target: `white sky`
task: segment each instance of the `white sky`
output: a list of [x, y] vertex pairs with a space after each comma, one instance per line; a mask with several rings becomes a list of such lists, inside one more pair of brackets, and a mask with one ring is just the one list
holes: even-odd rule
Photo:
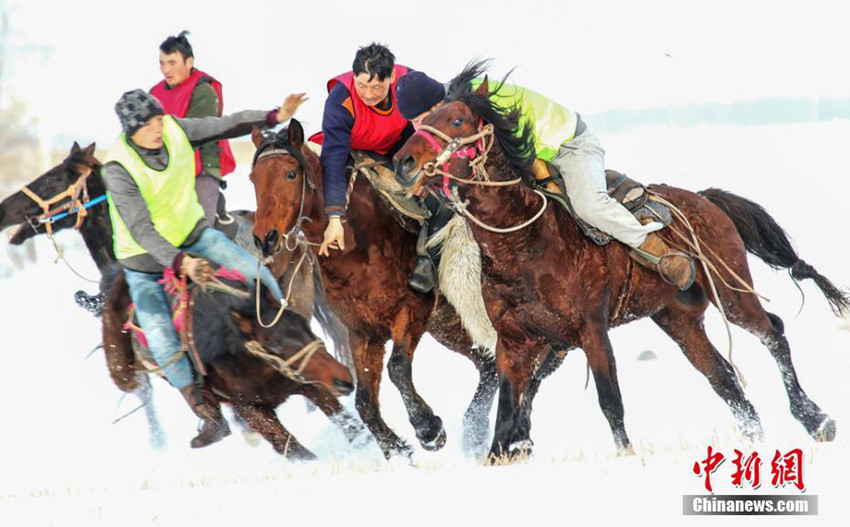
[[357, 46], [376, 40], [390, 45], [399, 62], [446, 80], [474, 57], [496, 57], [495, 72], [500, 74], [517, 65], [515, 80], [585, 114], [615, 108], [633, 108], [775, 96], [847, 96], [850, 78], [847, 61], [850, 39], [844, 2], [715, 1], [705, 2], [654, 0], [635, 2], [593, 1], [550, 1], [422, 3], [380, 2], [257, 2], [182, 2], [155, 0], [134, 3], [89, 1], [7, 0], [12, 6], [12, 46], [46, 45], [52, 50], [47, 61], [40, 55], [12, 56], [10, 89], [28, 102], [45, 136], [67, 135], [109, 143], [118, 130], [112, 106], [124, 90], [149, 87], [159, 80], [158, 45], [168, 35], [189, 29], [198, 67], [218, 77], [225, 85], [225, 111], [275, 106], [291, 91], [308, 91], [312, 99], [300, 114], [311, 132], [319, 128], [326, 79], [349, 68]]

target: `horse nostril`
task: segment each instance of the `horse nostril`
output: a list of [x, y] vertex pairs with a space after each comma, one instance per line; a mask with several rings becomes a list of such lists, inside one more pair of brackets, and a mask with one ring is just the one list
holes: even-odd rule
[[343, 394], [347, 394], [351, 393], [354, 389], [354, 385], [350, 382], [342, 380], [336, 379], [333, 382], [334, 385], [341, 390]]
[[406, 179], [409, 175], [413, 168], [415, 164], [415, 160], [413, 156], [408, 154], [403, 157], [395, 162], [395, 168], [397, 176]]
[[273, 229], [268, 232], [265, 237], [265, 250], [269, 253], [273, 252], [278, 243], [279, 238], [279, 234], [277, 230]]
[[254, 235], [253, 234], [253, 239], [255, 246], [258, 250], [262, 250], [263, 248], [263, 244], [261, 240], [258, 236]]

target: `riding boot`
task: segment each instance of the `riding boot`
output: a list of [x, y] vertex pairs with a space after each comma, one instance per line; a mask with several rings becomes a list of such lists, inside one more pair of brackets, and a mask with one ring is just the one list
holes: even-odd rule
[[424, 222], [420, 231], [416, 246], [417, 256], [416, 264], [413, 271], [409, 277], [408, 283], [411, 288], [420, 293], [427, 293], [435, 288], [437, 280], [437, 276], [435, 266], [426, 247], [428, 236], [428, 223]]
[[689, 255], [681, 252], [672, 250], [667, 244], [656, 232], [649, 234], [644, 242], [637, 248], [629, 252], [630, 256], [640, 264], [657, 271], [665, 281], [677, 286], [681, 290], [686, 290], [693, 284], [696, 274], [696, 269], [693, 261]]
[[231, 433], [227, 422], [224, 418], [214, 395], [206, 390], [202, 390], [194, 383], [179, 390], [192, 410], [202, 421], [202, 425], [197, 436], [191, 440], [191, 448], [202, 448], [219, 441]]

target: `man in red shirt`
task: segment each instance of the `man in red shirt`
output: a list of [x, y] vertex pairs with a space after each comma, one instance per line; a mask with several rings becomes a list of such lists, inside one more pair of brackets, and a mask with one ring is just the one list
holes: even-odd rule
[[[321, 134], [314, 135], [310, 140], [322, 145], [321, 158], [324, 180], [325, 211], [329, 218], [320, 254], [329, 256], [329, 249], [344, 249], [344, 222], [347, 186], [347, 167], [352, 150], [363, 150], [390, 157], [413, 134], [413, 127], [400, 113], [396, 98], [396, 85], [411, 69], [395, 63], [395, 57], [387, 47], [376, 43], [358, 49], [351, 70], [329, 80], [327, 86], [329, 94], [325, 103]], [[431, 258], [423, 250], [410, 277], [410, 287], [421, 292], [429, 292], [435, 286], [436, 274]], [[423, 234], [428, 231], [425, 225]]]
[[[177, 36], [169, 36], [160, 46], [160, 66], [164, 79], [151, 89], [150, 93], [159, 100], [165, 112], [179, 118], [221, 117], [223, 107], [222, 86], [215, 78], [195, 68], [193, 50], [187, 39], [188, 31], [183, 31]], [[225, 210], [224, 197], [220, 190], [226, 186], [221, 178], [235, 169], [235, 163], [228, 140], [217, 140], [202, 144], [195, 152], [196, 174], [196, 189], [199, 201], [204, 209], [206, 222], [210, 227], [215, 225], [216, 213], [223, 214]]]

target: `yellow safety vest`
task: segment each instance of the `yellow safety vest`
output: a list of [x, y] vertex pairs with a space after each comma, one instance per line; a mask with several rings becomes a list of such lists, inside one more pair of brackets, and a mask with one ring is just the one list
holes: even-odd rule
[[[163, 118], [163, 142], [168, 154], [168, 164], [162, 171], [149, 167], [127, 141], [126, 134], [122, 133], [114, 147], [110, 150], [105, 163], [118, 162], [135, 181], [150, 212], [154, 227], [164, 239], [176, 247], [182, 245], [205, 214], [198, 200], [195, 187], [195, 154], [186, 133], [172, 116], [166, 114]], [[107, 192], [113, 235], [114, 251], [118, 260], [148, 253], [134, 239], [114, 204], [111, 194]]]

